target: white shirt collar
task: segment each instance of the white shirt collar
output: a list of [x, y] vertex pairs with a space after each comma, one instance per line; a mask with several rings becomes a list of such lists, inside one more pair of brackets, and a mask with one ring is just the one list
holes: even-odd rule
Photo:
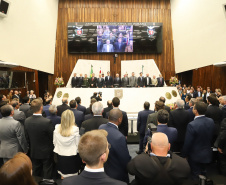
[[94, 115], [94, 117], [102, 117], [102, 115]]
[[35, 113], [32, 115], [37, 116], [42, 116], [42, 114], [35, 114]]
[[117, 128], [119, 127], [115, 124], [111, 122], [108, 122], [111, 124], [117, 127]]
[[95, 169], [91, 169], [86, 166], [85, 166], [84, 170], [88, 172], [104, 172], [104, 168]]
[[[151, 156], [157, 156], [157, 155], [151, 152], [150, 155]], [[166, 157], [170, 157], [170, 154], [167, 154]]]
[[204, 115], [198, 115], [200, 116], [195, 116], [194, 120], [197, 118], [206, 116]]

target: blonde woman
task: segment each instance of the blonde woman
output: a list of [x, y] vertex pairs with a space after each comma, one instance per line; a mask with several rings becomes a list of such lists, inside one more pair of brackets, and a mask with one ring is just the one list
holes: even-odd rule
[[82, 162], [80, 157], [78, 153], [78, 145], [80, 137], [79, 133], [79, 129], [75, 124], [75, 119], [74, 114], [71, 110], [67, 110], [62, 113], [61, 120], [61, 124], [57, 124], [55, 127], [54, 133], [53, 137], [54, 151], [57, 155], [57, 168], [58, 172], [61, 176], [62, 179], [69, 176], [77, 175], [79, 170], [81, 169]]

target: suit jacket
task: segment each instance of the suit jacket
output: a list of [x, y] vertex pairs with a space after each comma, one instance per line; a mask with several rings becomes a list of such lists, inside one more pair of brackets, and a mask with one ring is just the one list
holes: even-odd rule
[[27, 142], [25, 138], [24, 132], [22, 131], [21, 124], [17, 121], [15, 120], [11, 117], [2, 117], [4, 118], [0, 119], [0, 157], [3, 158], [13, 158], [14, 155], [19, 152], [25, 152], [25, 154], [28, 150], [28, 147]]
[[85, 116], [86, 115], [91, 113], [90, 107], [86, 108]]
[[83, 81], [83, 85], [87, 86], [85, 87], [90, 87], [89, 80], [88, 78], [84, 78]]
[[102, 52], [114, 52], [114, 49], [112, 44], [109, 44], [109, 50], [107, 50], [107, 44], [104, 44], [102, 50]]
[[92, 116], [94, 117], [83, 122], [82, 123], [81, 129], [85, 130], [83, 132], [83, 133], [93, 130], [94, 130], [98, 129], [100, 125], [108, 123], [108, 119], [103, 118], [102, 116]]
[[145, 77], [141, 77], [143, 78], [141, 79], [140, 75], [137, 80], [137, 84], [140, 88], [141, 87], [145, 86]]
[[[154, 158], [158, 158], [160, 164], [164, 165], [167, 161], [167, 157], [151, 156], [145, 153], [141, 153], [143, 154], [138, 155], [129, 162], [127, 166], [128, 171], [131, 175], [135, 175], [135, 179], [132, 183], [132, 184], [141, 185], [162, 184], [173, 185], [178, 184], [182, 184], [183, 181], [188, 178], [188, 177], [190, 173], [190, 168], [188, 162], [184, 159], [173, 153], [171, 153], [171, 163], [168, 169], [167, 168], [167, 173], [172, 180], [173, 178], [173, 183], [169, 182], [165, 175], [163, 174], [161, 170], [153, 159]], [[159, 174], [161, 176], [157, 178], [159, 179], [158, 183], [153, 183], [153, 182]]]
[[61, 117], [56, 115], [57, 114], [51, 114], [50, 116], [46, 117], [46, 118], [51, 120], [53, 127], [54, 129], [56, 124], [60, 124], [61, 122]]
[[193, 161], [200, 163], [207, 163], [211, 162], [212, 158], [212, 153], [211, 144], [213, 136], [214, 130], [214, 123], [212, 119], [204, 116], [197, 118], [193, 121], [189, 123], [187, 127], [185, 140], [182, 154], [183, 154], [184, 157], [188, 157], [189, 158]]
[[113, 109], [113, 106], [108, 107], [104, 108], [103, 114], [102, 114], [104, 118], [108, 119], [108, 117], [106, 117], [106, 113]]
[[108, 176], [107, 176], [105, 172], [89, 172], [84, 170], [80, 175], [73, 176], [66, 178], [62, 181], [62, 185], [72, 185], [76, 184], [83, 185], [95, 185], [100, 184], [105, 185], [103, 184], [112, 185], [126, 185], [126, 183], [113, 179]]
[[193, 107], [190, 107], [187, 111], [189, 112], [190, 122], [193, 121], [195, 116], [193, 112]]
[[15, 93], [12, 97], [12, 99], [17, 98], [20, 100], [20, 96], [19, 95], [15, 95]]
[[84, 116], [84, 121], [89, 119], [93, 118], [93, 114], [88, 114]]
[[158, 84], [157, 86], [159, 87], [163, 87], [164, 85], [164, 79], [163, 77], [161, 82], [160, 80], [160, 77], [157, 78]]
[[225, 117], [226, 119], [226, 106], [225, 104], [222, 108], [222, 121]]
[[25, 120], [25, 130], [27, 142], [29, 143], [30, 147], [30, 157], [36, 159], [45, 159], [50, 158], [53, 152], [53, 132], [54, 128], [50, 120], [39, 115], [33, 115]]
[[98, 77], [96, 86], [99, 88], [101, 88], [105, 86], [105, 82], [103, 78], [99, 78]]
[[188, 101], [186, 104], [185, 102], [184, 109], [187, 110], [190, 108], [189, 103]]
[[[122, 113], [123, 114], [123, 118], [121, 123], [118, 128], [119, 128], [119, 130], [124, 136], [128, 136], [128, 120], [127, 113], [119, 109]], [[110, 112], [106, 113], [106, 117], [108, 120], [109, 113]]]
[[170, 107], [166, 105], [164, 106], [165, 108], [164, 109], [168, 111], [169, 114], [170, 112]]
[[60, 116], [61, 118], [62, 113], [66, 110], [70, 109], [70, 108], [67, 104], [63, 103], [62, 105], [57, 106], [57, 116]]
[[107, 131], [108, 133], [107, 139], [108, 141], [111, 145], [109, 152], [108, 160], [107, 161], [104, 165], [105, 170], [106, 174], [115, 179], [123, 181], [128, 183], [129, 181], [127, 169], [126, 167], [128, 163], [131, 159], [131, 157], [128, 150], [125, 136], [123, 136], [121, 132], [119, 132], [118, 128], [112, 123], [108, 123], [106, 124], [102, 124], [99, 128], [99, 129], [103, 129]]
[[150, 110], [142, 110], [144, 111], [140, 111], [138, 114], [137, 125], [137, 130], [139, 131], [140, 135], [145, 135], [146, 124], [147, 122], [148, 115], [154, 113], [154, 111]]
[[13, 118], [18, 121], [22, 124], [22, 128], [25, 129], [23, 128], [24, 126], [24, 122], [26, 118], [25, 113], [21, 111], [14, 109], [14, 113]]
[[157, 120], [157, 114], [159, 113], [156, 112], [152, 112], [154, 113], [149, 114], [147, 120], [147, 124], [146, 125], [148, 125], [150, 123], [152, 123], [157, 126], [158, 125]]
[[129, 85], [132, 87], [136, 87], [137, 85], [137, 79], [134, 75], [134, 77], [132, 76], [130, 77], [129, 78]]
[[115, 84], [119, 84], [119, 88], [121, 85], [121, 78], [116, 79], [118, 78], [114, 78], [113, 82], [113, 86]]
[[170, 144], [173, 145], [177, 138], [177, 129], [172, 127], [168, 127], [167, 125], [163, 124], [159, 124], [157, 127], [157, 132], [161, 132], [166, 134], [168, 138]]
[[82, 123], [84, 120], [84, 113], [83, 112], [76, 109], [71, 109], [73, 112], [75, 117], [75, 121], [78, 127], [80, 128], [82, 124]]
[[190, 119], [188, 111], [183, 109], [177, 109], [175, 110], [170, 112], [169, 117], [169, 122], [167, 126], [176, 128], [178, 132], [178, 136], [176, 141], [175, 144], [177, 144], [177, 148], [174, 151], [176, 150], [181, 151], [182, 147], [181, 145], [184, 143], [185, 135], [187, 126], [190, 121]]
[[106, 87], [111, 87], [113, 84], [113, 79], [110, 75], [109, 77], [109, 81], [108, 79], [108, 76], [106, 76], [105, 79], [105, 83]]
[[[145, 77], [145, 85], [146, 87], [150, 85], [152, 84], [152, 80], [151, 77]], [[149, 79], [149, 85], [147, 83], [147, 79]]]
[[[89, 80], [90, 87], [95, 88], [97, 83], [97, 78], [95, 77], [93, 78], [92, 76]], [[94, 86], [91, 86], [92, 85]]]
[[114, 45], [114, 51], [117, 52], [125, 52], [125, 50], [126, 44], [124, 43], [119, 44], [117, 41]]
[[71, 85], [72, 89], [73, 87], [77, 87], [78, 81], [78, 77], [72, 77], [71, 81]]
[[79, 104], [78, 105], [77, 110], [82, 111], [85, 116], [86, 109], [87, 108]]
[[77, 86], [80, 87], [83, 85], [83, 79], [85, 78], [81, 77], [78, 77], [78, 82]]
[[123, 77], [121, 81], [121, 86], [123, 87], [127, 87], [128, 84], [129, 86], [129, 78], [127, 77], [128, 78]]
[[24, 112], [25, 113], [30, 109], [30, 105], [27, 103], [25, 103], [21, 105], [19, 109], [19, 110]]
[[46, 116], [46, 117], [51, 115], [49, 111], [50, 104], [46, 104], [48, 105], [43, 106], [43, 111], [45, 112]]
[[194, 91], [193, 94], [193, 98], [199, 97], [198, 96], [198, 95], [197, 91]]

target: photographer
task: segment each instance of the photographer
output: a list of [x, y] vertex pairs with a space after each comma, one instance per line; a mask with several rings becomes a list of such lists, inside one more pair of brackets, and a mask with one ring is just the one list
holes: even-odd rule
[[152, 137], [152, 141], [147, 143], [146, 149], [146, 153], [143, 153], [137, 156], [128, 163], [127, 168], [128, 172], [132, 175], [135, 175], [135, 180], [132, 181], [131, 185], [138, 185], [165, 184], [169, 185], [180, 184], [189, 176], [190, 172], [190, 168], [186, 160], [180, 157], [173, 153], [169, 152], [170, 148], [170, 145], [167, 138], [166, 134], [158, 132], [160, 133], [154, 133]]
[[96, 93], [98, 92], [94, 92], [93, 95], [92, 97], [91, 95], [91, 99], [95, 98], [97, 101], [102, 101], [102, 92]]

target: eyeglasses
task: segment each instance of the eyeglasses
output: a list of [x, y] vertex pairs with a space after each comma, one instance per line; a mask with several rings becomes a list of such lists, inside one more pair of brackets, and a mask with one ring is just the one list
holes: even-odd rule
[[[106, 150], [98, 156], [98, 158], [102, 156], [105, 152], [106, 153], [107, 150]], [[108, 142], [108, 148], [110, 151], [111, 146], [110, 142], [109, 144]]]

